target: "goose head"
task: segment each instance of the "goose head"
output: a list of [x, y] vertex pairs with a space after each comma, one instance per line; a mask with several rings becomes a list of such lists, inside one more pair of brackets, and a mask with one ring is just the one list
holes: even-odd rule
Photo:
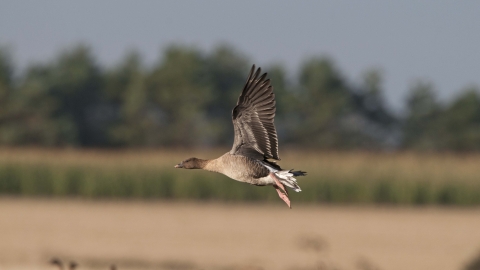
[[189, 158], [174, 166], [175, 168], [194, 169], [201, 169], [203, 168], [205, 164], [205, 160], [200, 159], [193, 157], [191, 158]]

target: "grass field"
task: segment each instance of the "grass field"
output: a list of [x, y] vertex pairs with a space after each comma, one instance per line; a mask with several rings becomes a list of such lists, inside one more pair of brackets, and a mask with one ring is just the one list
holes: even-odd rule
[[300, 205], [293, 209], [278, 205], [203, 203], [102, 201], [61, 199], [34, 199], [2, 198], [0, 202], [0, 269], [11, 270], [57, 270], [46, 263], [54, 256], [66, 261], [74, 260], [80, 265], [79, 269], [98, 269], [107, 270], [110, 264], [116, 264], [119, 270], [142, 269], [203, 270], [245, 270], [249, 269], [312, 270], [398, 270], [413, 269], [462, 270], [480, 254], [480, 208], [415, 208], [356, 206]]
[[[256, 187], [234, 181], [218, 174], [200, 171], [174, 169], [172, 166], [189, 157], [213, 158], [228, 150], [189, 150], [127, 151], [16, 149], [0, 149], [0, 194], [11, 196], [42, 197], [57, 197], [149, 199], [221, 201], [227, 202], [246, 201], [282, 203], [272, 187]], [[281, 154], [281, 167], [300, 169], [308, 172], [308, 176], [298, 179], [303, 191], [298, 193], [291, 192], [293, 206], [298, 203], [376, 204], [427, 205], [435, 204], [467, 206], [480, 204], [480, 155], [393, 153], [379, 153], [357, 152], [352, 153], [289, 151], [285, 150], [285, 154]]]

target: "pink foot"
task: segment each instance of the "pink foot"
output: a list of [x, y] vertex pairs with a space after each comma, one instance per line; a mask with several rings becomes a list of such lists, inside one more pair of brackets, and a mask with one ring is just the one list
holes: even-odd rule
[[286, 203], [289, 208], [291, 208], [291, 204], [289, 199], [287, 195], [281, 191], [279, 187], [275, 186], [274, 186], [280, 198]]
[[291, 203], [288, 197], [288, 193], [284, 186], [273, 173], [270, 173], [270, 176], [274, 179], [275, 183], [274, 187], [276, 190], [280, 198], [286, 203], [289, 208], [291, 208]]

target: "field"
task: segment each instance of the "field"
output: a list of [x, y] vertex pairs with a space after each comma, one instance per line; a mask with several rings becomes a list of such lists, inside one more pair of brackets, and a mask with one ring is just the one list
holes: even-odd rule
[[230, 180], [222, 175], [199, 171], [173, 169], [173, 165], [191, 156], [206, 158], [218, 156], [227, 150], [179, 150], [137, 151], [14, 149], [0, 149], [0, 269], [54, 269], [46, 263], [53, 257], [77, 261], [82, 269], [107, 269], [111, 263], [121, 269], [223, 269], [227, 270], [246, 269], [326, 270], [421, 269], [463, 269], [476, 258], [480, 258], [480, 180], [480, 155], [459, 155], [451, 154], [306, 152], [290, 151], [282, 156], [282, 167], [306, 170], [309, 176], [298, 179], [303, 191], [297, 194], [291, 193], [293, 209], [287, 209], [272, 187], [256, 187]]
[[119, 269], [280, 269], [319, 270], [348, 269], [362, 270], [385, 269], [393, 270], [416, 269], [463, 269], [480, 253], [480, 208], [420, 208], [333, 206], [299, 206], [291, 210], [281, 205], [158, 202], [92, 201], [57, 199], [25, 199], [5, 198], [0, 200], [0, 269], [56, 269], [46, 263], [53, 257], [79, 262], [80, 269], [108, 269], [110, 264], [116, 264]]
[[[105, 199], [115, 198], [153, 200], [190, 200], [231, 202], [246, 201], [262, 203], [281, 203], [273, 189], [269, 187], [256, 187], [230, 180], [222, 175], [196, 170], [176, 170], [172, 166], [191, 156], [206, 158], [215, 157], [228, 150], [185, 150], [131, 151], [8, 149], [0, 149], [0, 195], [34, 197], [50, 197], [63, 198], [67, 197]], [[307, 171], [309, 176], [298, 179], [303, 192], [291, 195], [293, 204], [316, 203], [343, 204], [450, 205], [467, 206], [480, 205], [480, 155], [394, 153], [380, 153], [358, 152], [353, 153], [289, 151], [285, 150], [280, 164], [285, 168], [293, 168]]]

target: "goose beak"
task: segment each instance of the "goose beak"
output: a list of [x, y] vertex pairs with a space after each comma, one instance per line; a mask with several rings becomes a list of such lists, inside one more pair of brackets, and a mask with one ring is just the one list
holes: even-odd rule
[[178, 164], [173, 167], [175, 168], [183, 168], [182, 164]]

